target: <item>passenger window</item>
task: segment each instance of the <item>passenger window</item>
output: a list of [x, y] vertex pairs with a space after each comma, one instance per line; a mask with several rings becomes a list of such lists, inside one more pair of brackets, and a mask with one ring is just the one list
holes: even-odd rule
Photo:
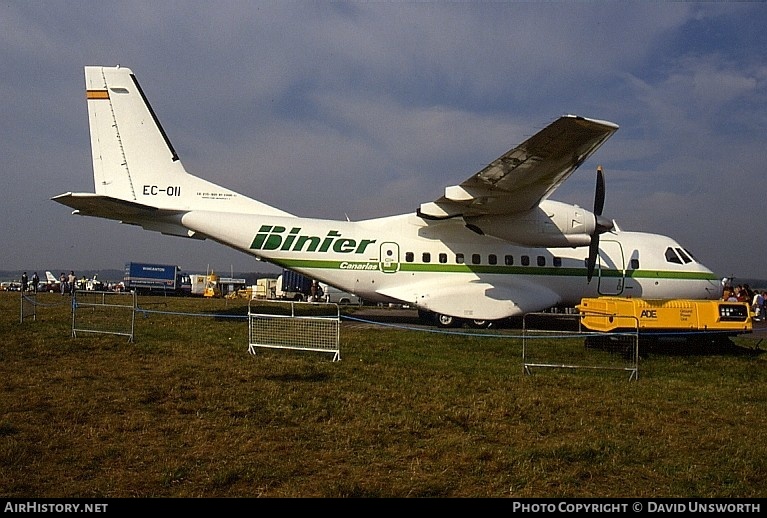
[[544, 256], [537, 256], [537, 265], [540, 266], [545, 266], [546, 264], [546, 260]]
[[521, 257], [521, 264], [524, 266], [529, 266], [530, 262], [530, 260], [529, 256], [525, 255], [524, 255], [522, 256]]
[[413, 262], [414, 260], [414, 253], [412, 252], [406, 252], [405, 257], [406, 262]]
[[443, 264], [446, 263], [447, 263], [447, 254], [445, 253], [440, 253], [439, 256], [439, 262]]
[[459, 253], [457, 254], [456, 255], [456, 263], [459, 264], [464, 264], [464, 254], [460, 253]]
[[668, 262], [678, 264], [682, 264], [681, 260], [673, 249], [669, 247], [666, 251], [665, 253], [665, 257], [667, 261]]
[[630, 269], [637, 270], [639, 269], [639, 259], [637, 258], [632, 258], [630, 261]]
[[472, 264], [480, 264], [481, 262], [480, 254], [472, 254]]
[[504, 261], [506, 266], [512, 266], [514, 263], [513, 256], [511, 255], [505, 255]]
[[554, 258], [553, 256], [553, 265], [556, 267], [561, 267], [562, 265], [562, 258], [560, 257], [555, 256]]
[[497, 256], [494, 254], [490, 254], [488, 257], [488, 261], [490, 265], [496, 265], [497, 263]]
[[424, 252], [422, 255], [422, 262], [427, 263], [429, 263], [431, 259], [430, 258], [430, 253], [428, 252]]

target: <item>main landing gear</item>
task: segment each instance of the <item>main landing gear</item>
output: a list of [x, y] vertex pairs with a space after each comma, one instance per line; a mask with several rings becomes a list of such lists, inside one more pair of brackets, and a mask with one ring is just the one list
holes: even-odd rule
[[419, 318], [423, 321], [436, 325], [441, 328], [450, 328], [461, 327], [464, 323], [473, 328], [482, 329], [488, 328], [492, 326], [493, 320], [465, 319], [458, 318], [448, 315], [419, 310]]

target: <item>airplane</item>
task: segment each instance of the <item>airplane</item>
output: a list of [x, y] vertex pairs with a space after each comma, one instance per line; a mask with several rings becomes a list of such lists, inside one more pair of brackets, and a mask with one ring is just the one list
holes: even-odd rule
[[43, 292], [60, 292], [60, 280], [56, 277], [49, 271], [45, 271], [45, 280], [41, 279], [41, 282], [38, 291]]
[[56, 277], [49, 271], [45, 271], [46, 281], [49, 284], [54, 286], [60, 284], [60, 280]]
[[[45, 282], [41, 283], [41, 287], [40, 291], [45, 291], [56, 292], [60, 291], [61, 280], [55, 276], [49, 271], [45, 271]], [[97, 291], [103, 289], [103, 283], [96, 278], [98, 274], [94, 274], [93, 279], [86, 279], [84, 276], [82, 279], [78, 279], [78, 285], [80, 290]]]
[[458, 185], [445, 187], [444, 194], [406, 214], [356, 221], [317, 219], [300, 217], [215, 184], [187, 172], [133, 72], [127, 67], [85, 67], [85, 74], [95, 193], [64, 193], [51, 199], [73, 209], [73, 214], [111, 219], [168, 235], [213, 240], [279, 266], [293, 270], [373, 302], [408, 304], [442, 327], [467, 323], [481, 328], [509, 317], [560, 307], [574, 307], [582, 298], [604, 295], [651, 298], [719, 299], [722, 287], [715, 274], [675, 240], [667, 236], [621, 230], [614, 221], [602, 215], [605, 196], [604, 172], [598, 167], [594, 211], [549, 199], [550, 195], [619, 128], [612, 122], [572, 115], [561, 115], [547, 126]]

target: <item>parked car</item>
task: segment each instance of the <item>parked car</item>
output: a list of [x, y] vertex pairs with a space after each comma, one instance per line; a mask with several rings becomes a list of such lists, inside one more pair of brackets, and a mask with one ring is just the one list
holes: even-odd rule
[[343, 291], [327, 284], [321, 283], [320, 286], [323, 292], [322, 300], [327, 303], [335, 303], [341, 305], [362, 305], [362, 299], [351, 293]]

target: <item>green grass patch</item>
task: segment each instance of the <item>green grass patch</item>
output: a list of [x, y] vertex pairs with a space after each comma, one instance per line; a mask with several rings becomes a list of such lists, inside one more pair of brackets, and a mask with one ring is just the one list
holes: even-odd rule
[[740, 336], [729, 350], [655, 352], [641, 358], [638, 382], [619, 372], [543, 369], [530, 376], [523, 373], [519, 332], [504, 339], [341, 324], [341, 362], [331, 362], [328, 354], [267, 350], [248, 354], [246, 320], [217, 315], [245, 316], [247, 302], [187, 298], [147, 299], [159, 313], [137, 314], [135, 343], [129, 343], [124, 336], [92, 334], [71, 338], [71, 307], [58, 295], [39, 295], [35, 319], [19, 323], [19, 294], [0, 292], [0, 494], [7, 498], [51, 497], [689, 497], [764, 497], [767, 493], [767, 407], [765, 358], [756, 346], [760, 336]]

